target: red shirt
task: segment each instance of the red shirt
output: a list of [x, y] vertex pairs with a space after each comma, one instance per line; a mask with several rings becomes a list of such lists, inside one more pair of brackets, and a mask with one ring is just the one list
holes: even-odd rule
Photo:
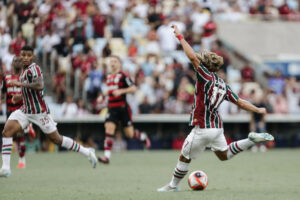
[[26, 41], [23, 39], [15, 39], [15, 41], [14, 39], [10, 45], [10, 47], [14, 50], [14, 54], [17, 56], [21, 55], [20, 54], [21, 49], [24, 45], [25, 47]]
[[102, 15], [94, 15], [92, 19], [94, 29], [95, 33], [98, 33], [96, 34], [100, 37], [104, 37], [104, 30], [107, 22], [106, 21], [106, 17]]
[[6, 92], [6, 99], [7, 111], [12, 112], [18, 109], [23, 105], [23, 101], [22, 100], [20, 101], [15, 104], [12, 103], [12, 97], [15, 95], [21, 95], [21, 89], [20, 87], [12, 86], [10, 85], [10, 81], [13, 80], [19, 80], [19, 75], [16, 75], [6, 74], [2, 82], [2, 86], [1, 91], [2, 89], [2, 94], [5, 94]]
[[108, 100], [108, 107], [120, 107], [126, 105], [126, 94], [124, 94], [120, 96], [115, 97], [113, 94], [114, 91], [118, 89], [125, 88], [127, 88], [134, 84], [133, 83], [133, 82], [128, 75], [127, 75], [123, 72], [121, 71], [114, 75], [108, 75], [107, 78], [106, 83], [107, 83], [109, 99]]

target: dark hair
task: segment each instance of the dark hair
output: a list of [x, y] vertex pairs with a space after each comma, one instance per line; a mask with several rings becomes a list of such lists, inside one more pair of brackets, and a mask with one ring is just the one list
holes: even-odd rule
[[122, 61], [120, 57], [116, 55], [111, 55], [108, 57], [115, 58], [122, 64]]
[[33, 52], [33, 48], [29, 46], [23, 46], [21, 49], [21, 51], [29, 51]]

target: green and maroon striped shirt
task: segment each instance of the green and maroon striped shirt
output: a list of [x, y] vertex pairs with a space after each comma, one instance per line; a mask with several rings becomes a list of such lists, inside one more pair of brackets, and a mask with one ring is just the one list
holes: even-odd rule
[[220, 104], [225, 100], [235, 103], [237, 102], [239, 98], [224, 81], [216, 75], [216, 73], [211, 72], [201, 63], [197, 68], [196, 72], [197, 80], [195, 86], [194, 100], [193, 109], [191, 113], [190, 120], [190, 126], [198, 126], [201, 128], [223, 128], [223, 123], [221, 118], [217, 110]]
[[[36, 90], [24, 87], [22, 87], [22, 94], [23, 104], [22, 111], [26, 114], [31, 114], [48, 113], [50, 112], [46, 103], [43, 98], [43, 90]], [[42, 72], [40, 68], [37, 64], [33, 63], [25, 69], [20, 77], [20, 81], [23, 82], [32, 83], [34, 78], [41, 77], [43, 77]]]

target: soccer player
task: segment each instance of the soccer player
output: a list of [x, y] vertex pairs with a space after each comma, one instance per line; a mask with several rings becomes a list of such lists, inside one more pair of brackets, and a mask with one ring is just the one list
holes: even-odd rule
[[[12, 112], [20, 108], [23, 104], [22, 100], [18, 101], [19, 102], [12, 103], [12, 97], [15, 95], [20, 95], [21, 93], [21, 87], [12, 86], [10, 83], [13, 80], [19, 80], [19, 77], [22, 71], [22, 65], [21, 60], [19, 57], [15, 56], [13, 59], [11, 73], [6, 74], [2, 82], [2, 86], [1, 91], [3, 96], [1, 97], [6, 97], [6, 102], [7, 110], [6, 114], [8, 119]], [[26, 164], [25, 157], [26, 148], [25, 143], [25, 139], [23, 131], [21, 131], [21, 132], [17, 134], [16, 140], [19, 154], [19, 162], [17, 168], [25, 168]], [[29, 125], [24, 131], [25, 133], [29, 133], [31, 137], [35, 138], [35, 132], [30, 123]]]
[[[136, 138], [143, 142], [146, 148], [150, 148], [150, 141], [146, 134], [137, 130], [134, 130], [132, 118], [131, 113], [131, 109], [126, 100], [126, 93], [133, 93], [136, 91], [136, 87], [133, 82], [128, 75], [121, 71], [122, 65], [121, 59], [117, 56], [113, 55], [114, 56], [110, 56], [110, 62], [111, 74], [107, 76], [107, 80], [106, 81], [108, 89], [107, 93], [108, 97], [108, 113], [104, 124], [105, 128], [104, 153], [104, 157], [98, 157], [98, 161], [103, 163], [108, 164], [111, 157], [111, 152], [113, 144], [113, 139], [118, 123], [121, 122], [126, 136], [129, 138]], [[98, 102], [104, 97], [100, 96], [99, 95]]]
[[156, 191], [158, 192], [177, 191], [179, 183], [187, 173], [191, 159], [196, 159], [206, 147], [210, 147], [219, 159], [223, 161], [230, 159], [242, 151], [247, 149], [256, 143], [261, 142], [274, 140], [273, 136], [267, 133], [260, 133], [250, 132], [248, 138], [234, 142], [233, 142], [227, 146], [226, 140], [225, 140], [222, 122], [217, 110], [222, 101], [225, 100], [232, 102], [242, 109], [262, 114], [266, 114], [266, 108], [258, 108], [249, 102], [238, 97], [224, 81], [215, 74], [223, 64], [223, 58], [211, 52], [203, 51], [199, 54], [196, 54], [189, 44], [185, 40], [178, 30], [177, 26], [172, 25], [176, 37], [177, 37], [181, 44], [185, 53], [192, 63], [195, 70], [197, 79], [196, 83], [194, 104], [192, 112], [191, 112], [190, 125], [194, 127], [191, 132], [187, 137], [184, 142], [178, 162], [173, 174], [171, 182]]
[[86, 156], [92, 164], [93, 167], [96, 167], [97, 159], [94, 152], [95, 150], [91, 148], [89, 149], [82, 146], [75, 141], [68, 137], [61, 136], [56, 128], [56, 124], [51, 117], [50, 112], [43, 97], [44, 82], [42, 72], [39, 66], [33, 62], [34, 56], [32, 47], [24, 46], [21, 50], [20, 56], [23, 66], [23, 71], [20, 77], [19, 81], [13, 80], [9, 83], [13, 86], [22, 87], [22, 95], [14, 95], [11, 101], [16, 102], [22, 99], [24, 103], [21, 109], [16, 110], [11, 114], [6, 123], [2, 135], [3, 135], [2, 142], [2, 167], [0, 170], [0, 177], [6, 177], [11, 174], [10, 165], [10, 160], [12, 148], [12, 137], [23, 129], [27, 127], [30, 122], [36, 124], [47, 136], [53, 143], [74, 151], [79, 152]]

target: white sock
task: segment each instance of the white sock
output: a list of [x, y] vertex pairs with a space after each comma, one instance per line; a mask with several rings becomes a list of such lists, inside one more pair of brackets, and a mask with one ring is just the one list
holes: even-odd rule
[[237, 154], [243, 151], [244, 150], [248, 149], [250, 147], [255, 144], [255, 143], [251, 141], [247, 138], [247, 139], [240, 140], [235, 142], [233, 142], [228, 145], [227, 156], [228, 160], [230, 159]]
[[172, 179], [169, 185], [172, 187], [177, 187], [180, 182], [185, 175], [187, 174], [189, 166], [190, 163], [186, 163], [179, 160], [178, 161], [178, 162], [173, 174]]
[[111, 156], [111, 150], [104, 150], [104, 157], [108, 158], [109, 160]]
[[83, 155], [88, 156], [89, 154], [89, 149], [87, 148], [82, 146], [74, 140], [68, 137], [64, 136], [63, 137], [62, 144], [61, 146], [73, 151], [82, 153]]
[[9, 171], [10, 167], [10, 161], [12, 149], [13, 140], [12, 137], [7, 138], [3, 137], [2, 140], [2, 169], [8, 169]]
[[25, 155], [24, 157], [20, 157], [19, 159], [19, 163], [22, 163], [26, 164]]

